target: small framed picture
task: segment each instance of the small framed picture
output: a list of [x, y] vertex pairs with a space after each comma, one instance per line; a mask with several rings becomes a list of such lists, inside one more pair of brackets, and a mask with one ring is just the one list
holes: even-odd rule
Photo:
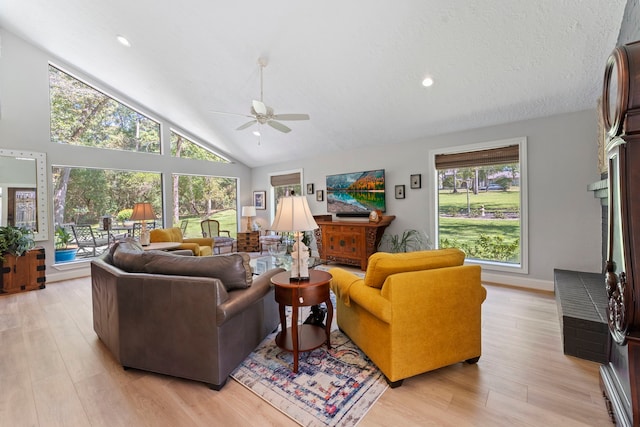
[[253, 203], [256, 209], [263, 210], [267, 209], [266, 208], [266, 191], [254, 191], [253, 194], [254, 199], [254, 203]]
[[398, 199], [404, 199], [405, 197], [405, 185], [396, 185], [395, 188], [395, 198]]
[[313, 194], [314, 192], [314, 185], [313, 183], [309, 183], [308, 185], [307, 183], [307, 194]]
[[317, 190], [316, 193], [316, 201], [320, 201], [320, 202], [324, 200], [324, 190]]
[[410, 177], [410, 188], [413, 189], [420, 189], [421, 187], [421, 174], [412, 174]]

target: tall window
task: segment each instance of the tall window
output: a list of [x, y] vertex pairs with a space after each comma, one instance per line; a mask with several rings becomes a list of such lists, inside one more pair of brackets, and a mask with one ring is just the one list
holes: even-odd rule
[[221, 230], [228, 230], [233, 238], [237, 234], [237, 179], [233, 178], [173, 174], [173, 223], [184, 225], [187, 237], [196, 237], [201, 236], [200, 221], [209, 218], [219, 220]]
[[[188, 225], [186, 232], [192, 237], [201, 236], [200, 221], [206, 218], [219, 219], [222, 228], [235, 235], [237, 228], [237, 178], [172, 174], [173, 206], [172, 217], [164, 221], [163, 182], [161, 173], [91, 168], [74, 165], [53, 167], [55, 224], [69, 228], [94, 230], [103, 239], [106, 216], [111, 219], [113, 235], [131, 234], [136, 237], [136, 228], [129, 219], [136, 202], [151, 202], [156, 216], [155, 226], [176, 225]], [[52, 142], [98, 148], [135, 151], [160, 155], [160, 123], [135, 110], [53, 66], [49, 66]], [[171, 152], [163, 155], [216, 162], [229, 163], [226, 159], [171, 128], [170, 138]], [[82, 255], [95, 256], [106, 249], [101, 238], [98, 250], [84, 251]]]
[[50, 64], [49, 69], [51, 120], [51, 141], [60, 143], [109, 149], [156, 153], [160, 153], [160, 124], [129, 107], [55, 67]]
[[437, 211], [435, 224], [438, 248], [457, 247], [465, 251], [468, 260], [488, 264], [497, 269], [527, 271], [526, 200], [526, 139], [513, 140], [482, 144], [432, 153], [436, 175], [436, 201]]
[[172, 129], [171, 132], [171, 156], [177, 157], [211, 161], [216, 162], [229, 163], [228, 160], [216, 154], [209, 149], [204, 147]]
[[162, 205], [161, 177], [160, 173], [126, 171], [109, 169], [99, 169], [75, 167], [63, 167], [53, 166], [52, 170], [54, 193], [54, 220], [57, 225], [68, 223], [100, 225], [102, 217], [109, 216], [118, 221], [127, 221], [136, 202], [151, 202], [159, 223], [161, 223]]

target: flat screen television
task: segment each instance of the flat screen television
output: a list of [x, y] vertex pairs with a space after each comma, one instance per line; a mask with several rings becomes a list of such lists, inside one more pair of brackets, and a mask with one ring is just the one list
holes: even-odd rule
[[371, 211], [376, 209], [382, 212], [386, 212], [385, 195], [385, 169], [330, 175], [326, 176], [327, 212], [334, 213], [338, 216], [368, 216]]

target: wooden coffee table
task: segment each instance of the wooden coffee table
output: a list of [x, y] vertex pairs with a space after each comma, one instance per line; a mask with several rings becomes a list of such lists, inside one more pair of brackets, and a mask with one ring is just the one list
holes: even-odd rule
[[[275, 298], [279, 305], [279, 310], [281, 326], [281, 330], [276, 337], [275, 342], [282, 349], [293, 352], [293, 372], [297, 374], [299, 352], [309, 351], [319, 347], [326, 342], [327, 348], [331, 348], [330, 343], [330, 332], [333, 315], [333, 308], [330, 298], [330, 288], [329, 284], [332, 277], [328, 272], [317, 270], [309, 270], [309, 280], [299, 281], [290, 279], [290, 272], [282, 272], [272, 276], [271, 281], [275, 287]], [[298, 325], [298, 307], [318, 305], [324, 301], [327, 305], [327, 316], [324, 329], [320, 326], [306, 324]], [[287, 328], [286, 324], [285, 307], [292, 306], [292, 318], [291, 327]]]

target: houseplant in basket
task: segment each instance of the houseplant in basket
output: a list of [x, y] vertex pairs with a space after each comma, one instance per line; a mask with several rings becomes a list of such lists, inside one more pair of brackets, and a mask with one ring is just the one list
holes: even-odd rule
[[75, 246], [70, 247], [69, 244], [73, 239], [73, 235], [65, 228], [61, 226], [57, 226], [55, 232], [55, 262], [58, 263], [63, 262], [67, 262], [71, 261], [75, 259], [78, 248]]

